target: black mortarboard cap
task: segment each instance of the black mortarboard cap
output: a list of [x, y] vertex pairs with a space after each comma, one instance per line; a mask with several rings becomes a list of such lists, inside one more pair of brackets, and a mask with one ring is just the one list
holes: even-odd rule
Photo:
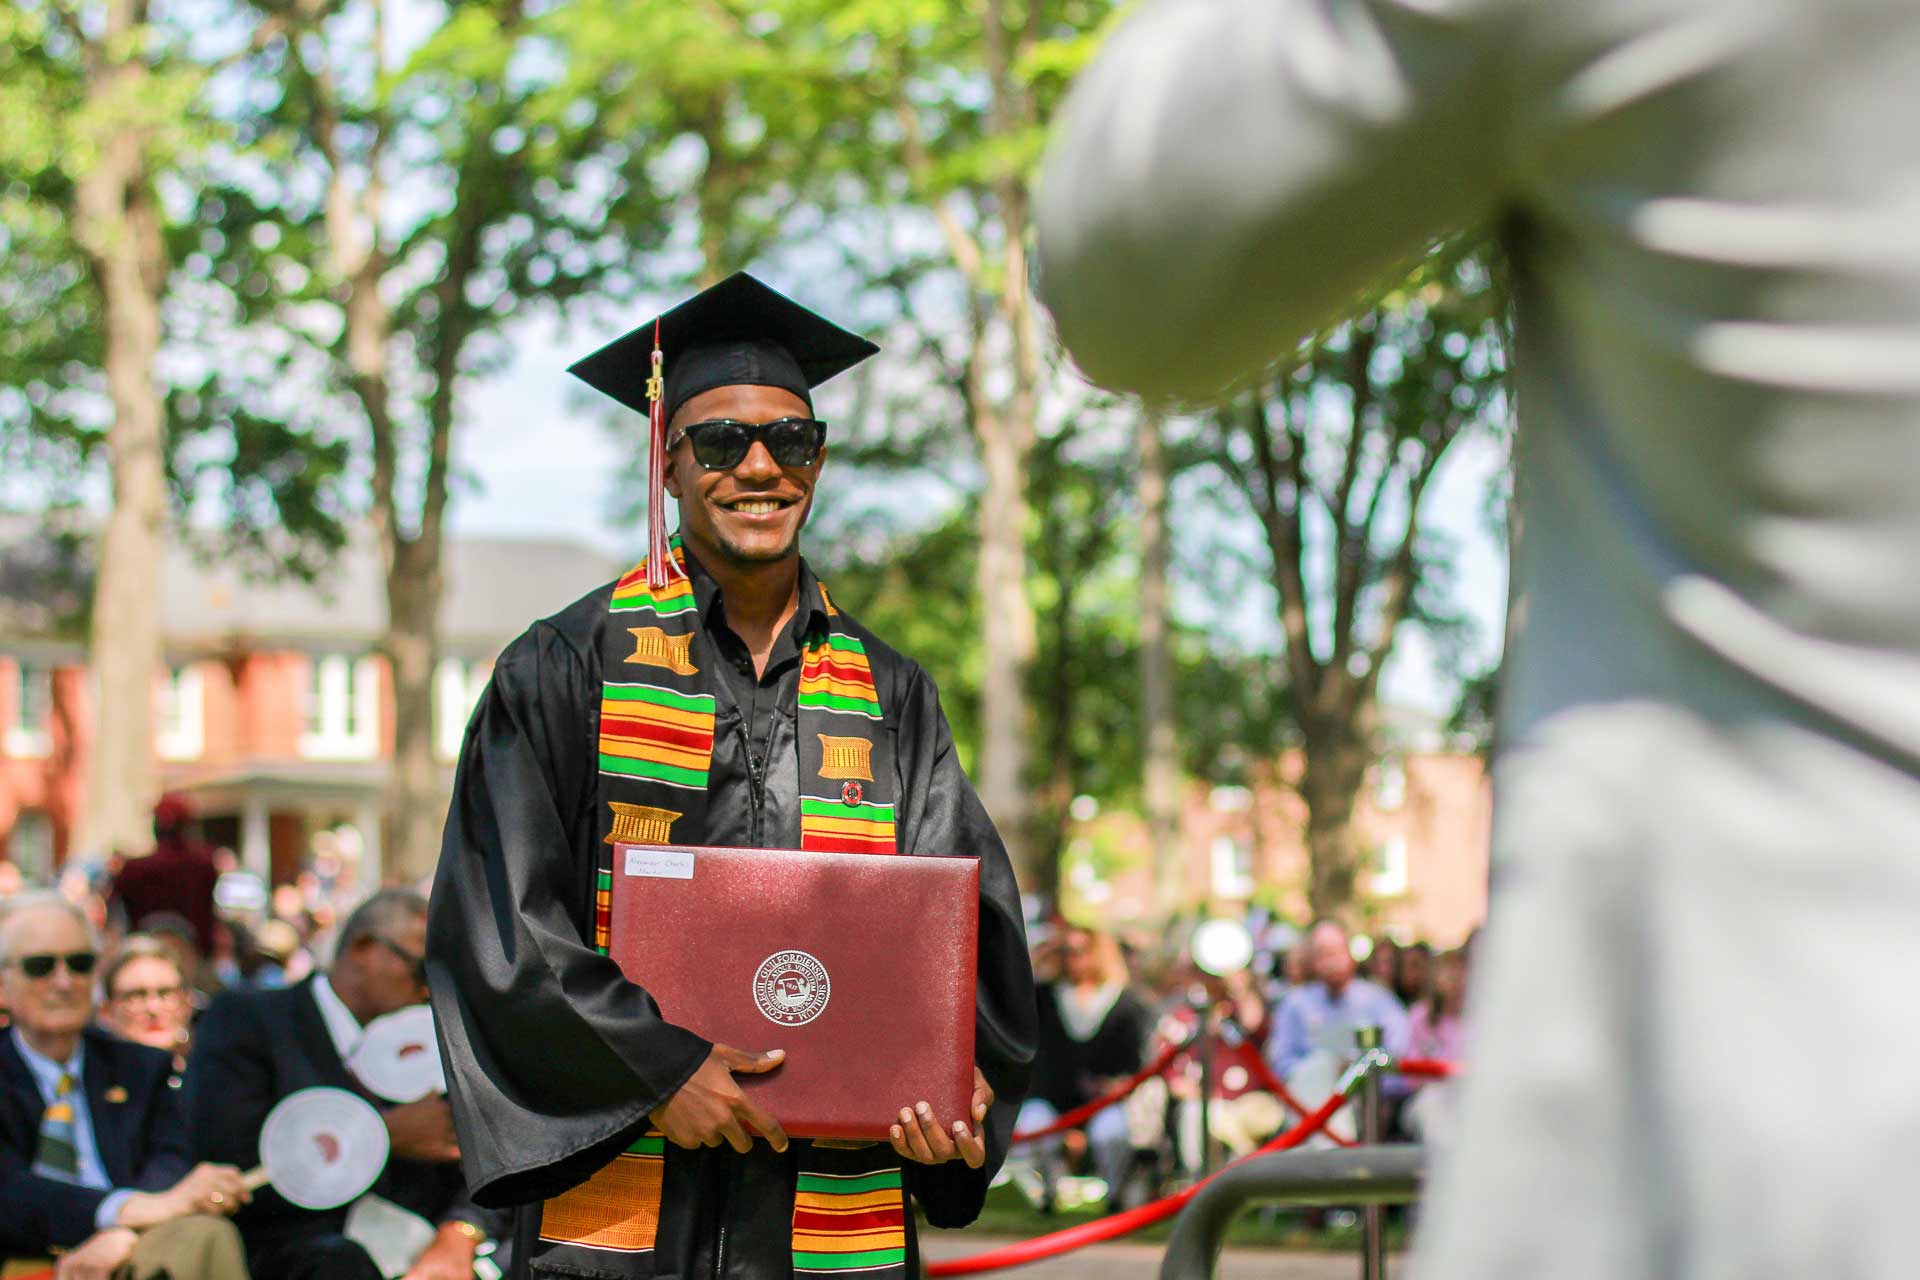
[[[877, 353], [878, 346], [824, 319], [744, 272], [738, 272], [572, 364], [569, 371], [611, 398], [650, 416], [648, 584], [657, 590], [682, 572], [670, 557], [664, 517], [665, 428], [675, 411], [691, 397], [720, 386], [751, 385], [785, 388], [811, 406], [811, 389]], [[651, 382], [657, 370], [661, 381], [657, 393]]]
[[[668, 420], [690, 397], [723, 385], [760, 385], [788, 389], [811, 405], [811, 389], [877, 353], [879, 347], [819, 316], [745, 272], [739, 272], [658, 316], [658, 342], [663, 355], [663, 413]], [[648, 412], [647, 386], [656, 331], [653, 319], [571, 365], [569, 371], [598, 390], [640, 412]]]

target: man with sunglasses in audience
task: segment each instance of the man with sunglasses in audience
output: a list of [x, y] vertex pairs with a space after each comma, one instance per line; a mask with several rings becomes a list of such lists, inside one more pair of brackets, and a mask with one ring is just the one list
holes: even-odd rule
[[[970, 1223], [1002, 1158], [1032, 1059], [1036, 1020], [1020, 905], [1005, 850], [958, 762], [932, 679], [837, 606], [798, 551], [828, 450], [811, 389], [874, 354], [877, 348], [739, 273], [580, 361], [572, 372], [652, 420], [649, 561], [530, 629], [504, 652], [468, 731], [434, 891], [428, 962], [462, 1149], [478, 1197], [526, 1207], [516, 1217], [517, 1262], [542, 1274], [787, 1280], [799, 1273], [859, 1269], [863, 1280], [894, 1280], [917, 1270], [912, 1197], [936, 1226]], [[855, 1150], [792, 1142], [733, 1077], [779, 1066], [775, 1044], [716, 1045], [669, 1021], [611, 961], [595, 902], [618, 842], [981, 856], [974, 1090], [968, 1115], [938, 1115], [917, 1096], [902, 1097], [890, 1141]], [[665, 495], [679, 500], [679, 534], [667, 537]], [[875, 929], [911, 929], [912, 902]], [[833, 837], [862, 832], [859, 849]]]
[[[320, 1086], [354, 1091], [381, 1109], [391, 1142], [389, 1163], [369, 1194], [426, 1221], [433, 1236], [406, 1273], [409, 1280], [464, 1280], [472, 1275], [476, 1248], [505, 1226], [501, 1216], [475, 1206], [466, 1193], [447, 1101], [438, 1095], [394, 1106], [370, 1093], [346, 1066], [370, 1021], [424, 1000], [425, 900], [411, 890], [387, 889], [370, 896], [342, 926], [333, 967], [292, 987], [224, 994], [198, 1024], [185, 1086], [192, 1133], [202, 1155], [250, 1167], [258, 1163], [260, 1130], [273, 1106], [297, 1090]], [[236, 1215], [253, 1275], [281, 1280], [379, 1280], [381, 1270], [347, 1223], [351, 1206], [318, 1212], [293, 1205], [268, 1186]]]
[[9, 1255], [42, 1257], [59, 1251], [61, 1280], [118, 1277], [140, 1280], [165, 1275], [246, 1280], [239, 1237], [226, 1217], [248, 1198], [236, 1167], [192, 1163], [185, 1118], [170, 1082], [171, 1055], [117, 1038], [92, 1025], [97, 951], [85, 914], [57, 892], [24, 894], [0, 908], [0, 1002], [11, 1011], [11, 1024], [0, 1036], [0, 1267]]

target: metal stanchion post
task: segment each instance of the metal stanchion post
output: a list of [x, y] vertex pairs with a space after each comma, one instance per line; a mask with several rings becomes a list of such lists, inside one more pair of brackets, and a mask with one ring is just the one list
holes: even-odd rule
[[[1377, 1203], [1369, 1203], [1362, 1208], [1362, 1234], [1361, 1255], [1363, 1280], [1385, 1280], [1384, 1207]], [[1360, 1083], [1360, 1112], [1359, 1135], [1361, 1143], [1369, 1147], [1379, 1143], [1382, 1137], [1380, 1074], [1377, 1067], [1363, 1073]], [[1382, 1032], [1379, 1026], [1366, 1026], [1355, 1030], [1356, 1046], [1363, 1057], [1377, 1053], [1382, 1044]]]
[[1214, 1163], [1214, 1143], [1211, 1132], [1210, 1109], [1215, 1074], [1214, 1051], [1214, 1040], [1209, 1027], [1211, 1008], [1204, 998], [1194, 1003], [1197, 1017], [1199, 1058], [1201, 1071], [1199, 1104], [1200, 1154], [1199, 1176], [1204, 1179], [1211, 1173]]

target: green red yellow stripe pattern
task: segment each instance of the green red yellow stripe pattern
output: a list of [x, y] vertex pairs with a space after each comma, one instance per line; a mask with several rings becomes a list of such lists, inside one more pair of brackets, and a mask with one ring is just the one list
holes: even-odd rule
[[802, 794], [801, 800], [801, 846], [804, 851], [891, 854], [897, 851], [894, 807], [890, 804], [848, 801], [842, 797], [827, 798]]
[[671, 543], [673, 561], [680, 567], [683, 576], [673, 577], [666, 586], [657, 591], [648, 587], [645, 560], [628, 572], [616, 584], [610, 604], [611, 612], [618, 613], [641, 611], [667, 617], [695, 612], [696, 606], [692, 584], [685, 576], [685, 556], [679, 540], [676, 536]]
[[599, 744], [599, 772], [643, 779], [702, 792], [707, 786], [712, 752], [716, 705], [714, 695], [685, 693], [656, 685], [608, 681], [603, 684]]
[[855, 1174], [835, 1174], [802, 1171], [798, 1176], [793, 1223], [793, 1268], [796, 1273], [842, 1273], [904, 1267], [906, 1251], [904, 1195], [900, 1168], [896, 1167]]
[[830, 633], [810, 638], [804, 653], [798, 693], [798, 705], [804, 709], [859, 716], [876, 721], [883, 718], [867, 654], [860, 640], [851, 635]]
[[602, 954], [607, 954], [610, 948], [611, 900], [611, 850], [602, 854], [603, 860], [596, 873], [594, 929], [594, 947]]

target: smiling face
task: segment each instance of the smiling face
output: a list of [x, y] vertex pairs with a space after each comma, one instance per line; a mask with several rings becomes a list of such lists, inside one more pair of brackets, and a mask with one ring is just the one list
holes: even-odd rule
[[[690, 444], [682, 440], [667, 457], [666, 488], [680, 503], [681, 533], [695, 556], [706, 566], [744, 568], [785, 560], [796, 553], [799, 535], [806, 522], [826, 450], [809, 466], [783, 468], [774, 461], [763, 443], [756, 442], [737, 467], [709, 472], [695, 461]], [[778, 388], [740, 385], [716, 388], [690, 398], [675, 414], [668, 432], [669, 439], [685, 425], [725, 418], [754, 424], [810, 415], [809, 406], [795, 394]]]

